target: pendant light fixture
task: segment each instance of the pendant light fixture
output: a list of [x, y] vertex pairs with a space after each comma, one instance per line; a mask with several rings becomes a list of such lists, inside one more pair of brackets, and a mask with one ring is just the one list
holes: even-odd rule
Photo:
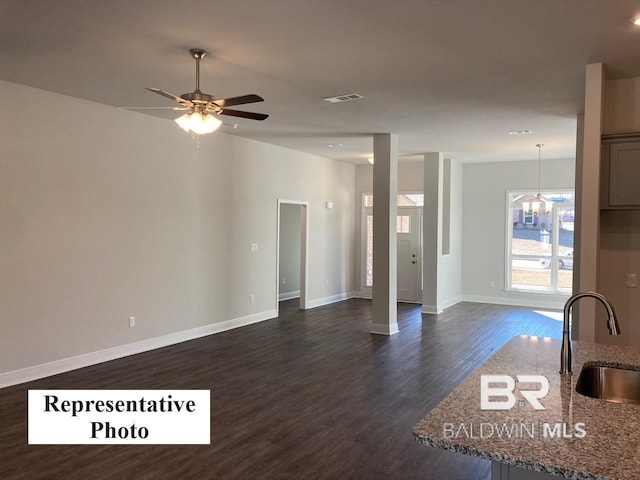
[[536, 201], [532, 202], [532, 209], [534, 213], [539, 214], [541, 213], [541, 209], [544, 205], [544, 213], [549, 213], [552, 208], [552, 202], [548, 202], [543, 199], [540, 191], [541, 173], [541, 150], [544, 144], [537, 144], [539, 157], [538, 160], [538, 186], [536, 198]]

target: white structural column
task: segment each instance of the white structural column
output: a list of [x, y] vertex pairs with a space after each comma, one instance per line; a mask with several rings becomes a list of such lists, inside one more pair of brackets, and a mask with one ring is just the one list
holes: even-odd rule
[[444, 157], [442, 152], [431, 152], [424, 155], [424, 196], [423, 219], [423, 303], [422, 312], [433, 314], [441, 313], [442, 309], [439, 302], [438, 282], [441, 254], [442, 213], [443, 197], [444, 165]]
[[[600, 217], [599, 207], [600, 189], [600, 169], [603, 92], [605, 77], [603, 63], [586, 65], [585, 112], [583, 117], [579, 119], [577, 140], [583, 144], [577, 146], [576, 171], [576, 214], [574, 248], [576, 255], [574, 266], [573, 288], [574, 292], [590, 290], [597, 291], [597, 272], [599, 247]], [[591, 342], [595, 342], [596, 304], [592, 299], [590, 303], [582, 302], [573, 309], [572, 334], [573, 339]]]
[[375, 134], [374, 140], [373, 195], [374, 200], [373, 215], [373, 321], [370, 333], [386, 335], [392, 335], [398, 332], [397, 317], [397, 151], [398, 143], [397, 136], [393, 134]]

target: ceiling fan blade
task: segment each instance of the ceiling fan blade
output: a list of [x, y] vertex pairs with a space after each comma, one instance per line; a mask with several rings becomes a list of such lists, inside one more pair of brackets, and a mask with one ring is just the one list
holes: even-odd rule
[[187, 110], [190, 108], [186, 105], [182, 106], [155, 106], [151, 107], [141, 106], [119, 106], [115, 107], [116, 109], [137, 110], [163, 110], [161, 109], [170, 110]]
[[187, 106], [191, 106], [192, 102], [189, 101], [177, 96], [159, 89], [155, 88], [145, 87], [147, 90], [165, 97], [173, 100], [183, 105]]
[[228, 109], [221, 109], [218, 114], [245, 118], [255, 120], [265, 120], [270, 115], [265, 114], [250, 112], [241, 111]]
[[246, 95], [224, 99], [215, 100], [211, 102], [222, 108], [226, 108], [224, 107], [239, 105], [264, 101], [263, 98], [255, 94]]

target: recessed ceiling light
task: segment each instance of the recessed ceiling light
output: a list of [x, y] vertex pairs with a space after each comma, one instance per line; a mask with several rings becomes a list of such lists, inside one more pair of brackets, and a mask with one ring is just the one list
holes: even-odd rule
[[532, 134], [532, 131], [530, 130], [514, 130], [512, 131], [508, 131], [509, 135], [527, 135]]
[[640, 26], [640, 16], [632, 18], [629, 20], [635, 25]]
[[333, 148], [337, 147], [341, 147], [344, 145], [340, 143], [335, 143], [337, 144], [327, 144], [328, 147]]

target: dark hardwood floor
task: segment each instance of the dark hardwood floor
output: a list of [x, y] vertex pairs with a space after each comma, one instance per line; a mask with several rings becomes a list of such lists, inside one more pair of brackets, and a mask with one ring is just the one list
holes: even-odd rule
[[[490, 462], [419, 445], [413, 441], [411, 429], [420, 418], [514, 335], [528, 334], [561, 338], [561, 323], [527, 309], [483, 304], [460, 303], [440, 315], [421, 315], [419, 306], [399, 304], [399, 334], [389, 337], [370, 335], [371, 301], [355, 299], [307, 311], [298, 311], [296, 301], [282, 302], [279, 318], [231, 331], [0, 390], [0, 479], [98, 479], [102, 480], [185, 479], [418, 479], [487, 480], [490, 476]], [[78, 389], [211, 389], [211, 446], [27, 446], [26, 390], [51, 388]]]

